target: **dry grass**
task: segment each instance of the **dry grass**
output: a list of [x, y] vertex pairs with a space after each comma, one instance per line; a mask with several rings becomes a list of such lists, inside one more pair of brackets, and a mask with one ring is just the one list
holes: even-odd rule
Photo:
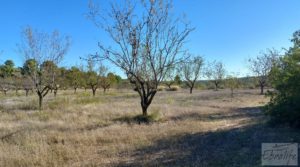
[[300, 141], [299, 133], [293, 130], [282, 127], [275, 129], [265, 124], [267, 117], [263, 115], [259, 108], [269, 100], [265, 97], [258, 95], [258, 90], [239, 90], [234, 98], [230, 98], [230, 90], [212, 91], [196, 91], [191, 95], [185, 90], [167, 92], [163, 91], [157, 94], [150, 108], [150, 113], [154, 114], [157, 121], [149, 124], [143, 124], [133, 123], [128, 120], [141, 113], [137, 93], [129, 90], [116, 91], [112, 90], [105, 94], [99, 94], [93, 98], [90, 92], [81, 91], [75, 95], [70, 91], [59, 92], [57, 99], [51, 95], [46, 99], [45, 108], [42, 112], [36, 110], [35, 97], [13, 96], [1, 97], [0, 138], [0, 166], [256, 166], [260, 165], [261, 142], [283, 142]]

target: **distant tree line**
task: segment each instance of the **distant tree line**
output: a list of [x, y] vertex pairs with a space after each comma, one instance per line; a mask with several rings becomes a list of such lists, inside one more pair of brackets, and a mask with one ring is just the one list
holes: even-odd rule
[[[40, 69], [37, 69], [37, 61], [33, 59], [29, 59], [25, 61], [22, 67], [16, 67], [12, 60], [8, 60], [3, 63], [0, 67], [0, 91], [6, 95], [8, 91], [14, 91], [17, 95], [19, 90], [24, 90], [27, 97], [30, 92], [40, 92], [45, 94], [41, 96], [46, 96], [49, 92], [56, 96], [59, 90], [73, 89], [75, 94], [79, 88], [84, 89], [90, 89], [93, 91], [91, 93], [95, 96], [97, 88], [102, 88], [104, 92], [105, 92], [113, 86], [115, 86], [121, 82], [122, 78], [118, 75], [111, 72], [108, 72], [106, 67], [102, 66], [98, 71], [93, 68], [88, 68], [72, 66], [71, 68], [60, 67], [56, 65], [51, 61], [46, 61], [41, 63]], [[39, 85], [35, 85], [35, 81], [30, 78], [33, 73], [37, 73], [40, 77]], [[48, 91], [41, 91], [37, 90], [36, 86], [47, 87]], [[53, 74], [56, 77], [53, 81]]]

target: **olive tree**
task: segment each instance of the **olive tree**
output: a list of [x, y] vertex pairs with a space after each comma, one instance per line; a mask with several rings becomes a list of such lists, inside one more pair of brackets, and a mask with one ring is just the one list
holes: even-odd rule
[[188, 60], [182, 63], [181, 64], [180, 68], [181, 74], [185, 80], [186, 85], [188, 86], [190, 90], [190, 94], [192, 94], [193, 90], [194, 87], [196, 82], [199, 78], [201, 74], [201, 72], [204, 62], [203, 58], [201, 56], [197, 56], [195, 57], [189, 59], [191, 60]]
[[[193, 29], [184, 19], [176, 18], [171, 13], [172, 3], [168, 0], [159, 0], [155, 1], [151, 0], [141, 0], [140, 3], [132, 4], [131, 1], [126, 1], [122, 7], [112, 4], [109, 13], [103, 13], [95, 4], [90, 3], [88, 16], [98, 27], [106, 32], [113, 42], [113, 46], [104, 45], [104, 41], [97, 43], [101, 51], [93, 57], [97, 60], [107, 60], [123, 70], [131, 84], [135, 87], [140, 97], [140, 102], [143, 115], [147, 116], [147, 110], [157, 92], [158, 85], [163, 81], [168, 70], [182, 60], [182, 56], [179, 55], [183, 50], [183, 46], [187, 37]], [[136, 9], [138, 5], [140, 8]]]
[[42, 110], [43, 99], [48, 93], [51, 90], [55, 87], [56, 71], [48, 66], [46, 66], [45, 62], [52, 62], [56, 67], [58, 63], [60, 63], [67, 52], [69, 48], [70, 44], [70, 38], [66, 36], [61, 36], [59, 32], [55, 31], [50, 34], [37, 31], [30, 27], [26, 27], [22, 32], [22, 37], [21, 42], [18, 47], [20, 54], [24, 57], [26, 61], [23, 66], [23, 69], [26, 74], [32, 81], [39, 99], [39, 109]]

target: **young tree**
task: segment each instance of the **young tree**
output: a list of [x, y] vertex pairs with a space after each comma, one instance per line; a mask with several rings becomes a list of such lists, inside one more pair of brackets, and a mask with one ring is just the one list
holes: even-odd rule
[[217, 91], [225, 76], [226, 72], [224, 65], [222, 62], [218, 62], [214, 61], [213, 62], [208, 64], [208, 66], [206, 70], [206, 74], [207, 78], [213, 82], [215, 86], [215, 90]]
[[92, 93], [94, 97], [96, 94], [96, 90], [98, 89], [99, 83], [99, 77], [97, 73], [96, 71], [95, 73], [95, 61], [92, 60], [94, 59], [88, 58], [87, 61], [87, 68], [88, 70], [85, 75], [86, 79], [85, 78], [86, 82], [86, 85], [90, 87], [92, 89]]
[[256, 58], [252, 58], [248, 60], [249, 62], [249, 69], [251, 70], [258, 80], [258, 81], [260, 88], [261, 91], [260, 92], [261, 95], [264, 94], [264, 88], [267, 84], [270, 72], [274, 64], [276, 64], [277, 61], [278, 63], [279, 53], [279, 52], [273, 49], [267, 49], [267, 51], [265, 52], [260, 52], [260, 56], [259, 54]]
[[33, 91], [34, 90], [34, 86], [31, 80], [28, 76], [23, 76], [22, 81], [22, 83], [23, 81], [22, 86], [25, 91], [25, 95], [28, 96], [29, 92], [29, 91]]
[[58, 31], [55, 31], [51, 34], [43, 33], [33, 29], [30, 27], [28, 27], [23, 30], [22, 35], [22, 42], [18, 46], [19, 52], [23, 55], [26, 60], [23, 66], [23, 69], [25, 73], [32, 81], [39, 99], [39, 108], [41, 111], [42, 107], [43, 99], [54, 86], [56, 77], [56, 71], [52, 68], [46, 66], [45, 62], [52, 62], [56, 66], [61, 61], [68, 50], [70, 45], [70, 41], [69, 37], [61, 36]]
[[1, 78], [0, 81], [0, 91], [1, 91], [5, 94], [3, 95], [7, 95], [7, 93], [9, 90], [13, 90], [14, 88], [14, 83], [12, 77], [4, 77], [6, 78]]
[[192, 94], [193, 90], [194, 87], [197, 80], [199, 79], [204, 62], [202, 57], [198, 56], [194, 57], [192, 59], [182, 63], [180, 67], [180, 71], [181, 71], [183, 77], [184, 77], [186, 84], [189, 88], [190, 90], [190, 94]]
[[8, 60], [4, 62], [4, 65], [1, 65], [0, 68], [0, 73], [2, 78], [12, 77], [13, 76], [15, 71], [14, 62], [12, 60]]
[[177, 74], [174, 79], [175, 84], [180, 85], [182, 84], [182, 79], [181, 81], [180, 75]]
[[108, 78], [108, 72], [107, 74], [108, 68], [106, 67], [102, 64], [100, 64], [99, 71], [99, 83], [100, 87], [104, 88], [103, 89], [104, 94], [108, 88], [109, 89], [111, 85], [112, 84], [110, 79], [112, 78]]
[[171, 89], [171, 87], [174, 83], [175, 85], [175, 79], [174, 81], [175, 77], [175, 68], [170, 68], [166, 74], [164, 83], [165, 83], [166, 86], [167, 84], [168, 89]]
[[[90, 9], [88, 16], [95, 24], [106, 32], [111, 38], [114, 43], [114, 47], [105, 46], [100, 41], [98, 44], [101, 52], [93, 57], [97, 60], [101, 60], [105, 59], [122, 69], [125, 73], [130, 83], [134, 85], [140, 97], [143, 116], [147, 116], [147, 110], [157, 92], [158, 85], [164, 80], [169, 68], [174, 66], [183, 59], [179, 55], [187, 37], [193, 29], [183, 20], [179, 19], [175, 19], [170, 10], [172, 6], [171, 2], [162, 0], [152, 1], [154, 0], [147, 0], [145, 1], [140, 1], [141, 3], [133, 5], [128, 1], [121, 7], [116, 5], [112, 5], [110, 12], [106, 15], [101, 14], [98, 7], [92, 3], [89, 5]], [[138, 4], [141, 8], [137, 9]]]
[[74, 93], [76, 93], [77, 89], [81, 86], [82, 86], [84, 81], [83, 76], [83, 72], [77, 67], [73, 66], [73, 67], [70, 68], [72, 69], [69, 69], [66, 75], [66, 78], [70, 86], [72, 86], [74, 90]]
[[234, 96], [234, 90], [238, 88], [239, 88], [240, 82], [239, 84], [239, 79], [237, 78], [235, 74], [231, 74], [233, 75], [228, 75], [225, 81], [226, 84], [225, 84], [229, 89], [230, 87], [231, 93], [231, 98], [235, 97]]

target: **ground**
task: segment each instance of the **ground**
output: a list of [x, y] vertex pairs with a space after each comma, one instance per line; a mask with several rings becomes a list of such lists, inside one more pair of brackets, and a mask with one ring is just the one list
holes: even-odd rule
[[136, 92], [129, 90], [111, 90], [105, 94], [98, 92], [96, 97], [92, 97], [90, 91], [86, 92], [82, 90], [75, 94], [71, 91], [60, 91], [55, 99], [51, 93], [47, 97], [43, 111], [36, 111], [37, 97], [33, 94], [26, 98], [21, 91], [17, 97], [11, 93], [7, 96], [0, 96], [0, 108], [1, 112], [0, 123], [0, 166], [144, 166], [261, 166], [261, 142], [300, 142], [300, 133], [295, 130], [285, 127], [272, 127], [267, 124], [268, 117], [259, 109], [270, 100], [264, 96], [259, 95], [259, 90], [237, 90], [233, 98], [230, 97], [230, 90], [215, 91], [211, 90], [195, 90], [193, 94], [189, 94], [187, 89], [171, 92], [162, 91], [158, 93], [149, 109], [149, 113], [157, 120], [149, 124], [134, 122], [131, 118], [141, 113], [138, 96]]

